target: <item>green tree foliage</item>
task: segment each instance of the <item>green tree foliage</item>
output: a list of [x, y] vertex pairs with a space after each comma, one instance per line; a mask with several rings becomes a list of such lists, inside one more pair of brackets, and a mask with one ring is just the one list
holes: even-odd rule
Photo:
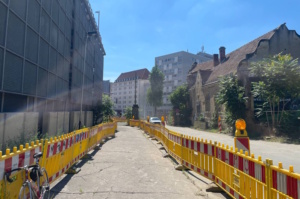
[[235, 121], [240, 118], [245, 118], [245, 101], [246, 103], [245, 92], [244, 87], [240, 86], [239, 85], [236, 74], [232, 76], [225, 76], [219, 79], [219, 91], [217, 94], [216, 98], [216, 102], [220, 105], [224, 105], [225, 107], [225, 122], [230, 126], [234, 126]]
[[114, 104], [110, 97], [107, 95], [102, 95], [102, 104], [99, 100], [97, 103], [93, 108], [93, 111], [94, 125], [99, 123], [102, 122], [108, 122], [111, 116], [113, 116], [115, 113], [113, 109]]
[[130, 119], [132, 119], [132, 107], [126, 107], [124, 114], [124, 115], [128, 121], [129, 118]]
[[187, 126], [191, 125], [191, 121], [190, 119], [192, 111], [192, 109], [190, 103], [190, 97], [188, 87], [186, 84], [178, 87], [173, 91], [169, 97], [170, 100], [173, 106], [173, 110], [179, 109], [179, 125], [182, 126]]
[[164, 76], [162, 72], [158, 69], [158, 66], [154, 66], [151, 71], [149, 79], [150, 81], [150, 87], [147, 92], [147, 101], [150, 105], [154, 107], [154, 115], [156, 115], [156, 111], [157, 107], [161, 106], [162, 104], [163, 86]]
[[127, 124], [129, 125], [129, 120], [132, 119], [132, 115], [133, 117], [132, 112], [132, 107], [126, 107], [124, 114], [124, 116], [125, 116], [127, 120]]
[[274, 128], [279, 125], [285, 120], [285, 116], [290, 115], [286, 113], [287, 105], [291, 100], [299, 98], [300, 92], [300, 67], [298, 63], [298, 59], [294, 59], [288, 54], [286, 55], [278, 54], [271, 57], [258, 62], [251, 63], [250, 72], [255, 76], [259, 78], [259, 81], [252, 83], [253, 87], [252, 92], [253, 96], [262, 99], [264, 102], [261, 108], [257, 111], [257, 116], [261, 116], [265, 114], [265, 111], [269, 111], [271, 114], [272, 127]]

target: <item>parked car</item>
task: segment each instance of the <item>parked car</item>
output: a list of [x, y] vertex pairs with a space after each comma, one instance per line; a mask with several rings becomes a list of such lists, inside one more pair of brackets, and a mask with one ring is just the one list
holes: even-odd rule
[[161, 124], [161, 120], [157, 117], [150, 117], [150, 118], [149, 122], [155, 124]]

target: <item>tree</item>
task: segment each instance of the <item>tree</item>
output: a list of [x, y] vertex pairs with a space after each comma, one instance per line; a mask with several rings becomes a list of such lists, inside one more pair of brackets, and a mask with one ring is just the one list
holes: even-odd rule
[[111, 116], [113, 116], [115, 113], [113, 109], [114, 104], [111, 99], [108, 95], [102, 95], [102, 104], [99, 100], [97, 103], [93, 108], [94, 124], [94, 125], [100, 122], [108, 122]]
[[162, 104], [163, 86], [164, 76], [162, 72], [158, 69], [158, 66], [154, 66], [151, 71], [149, 79], [150, 81], [150, 87], [147, 92], [147, 101], [150, 105], [154, 107], [154, 115], [156, 115], [156, 111], [157, 107], [161, 106]]
[[129, 120], [132, 119], [132, 115], [133, 117], [132, 112], [132, 107], [126, 107], [124, 114], [124, 116], [125, 116], [127, 120], [127, 124], [129, 125]]
[[129, 118], [130, 119], [132, 119], [132, 107], [126, 107], [124, 114], [124, 115], [128, 121]]
[[173, 91], [169, 97], [170, 100], [173, 106], [173, 110], [179, 109], [179, 125], [185, 126], [189, 126], [191, 123], [190, 117], [192, 112], [192, 109], [190, 105], [190, 97], [188, 88], [189, 87], [185, 84], [178, 87]]
[[252, 92], [253, 96], [259, 98], [264, 101], [262, 106], [257, 113], [257, 117], [264, 115], [265, 111], [270, 111], [271, 115], [272, 124], [273, 130], [276, 126], [280, 125], [283, 120], [283, 116], [286, 115], [286, 106], [290, 101], [299, 97], [300, 91], [300, 67], [298, 63], [298, 59], [293, 59], [290, 54], [284, 55], [280, 53], [269, 58], [263, 59], [262, 61], [256, 62], [251, 63], [250, 72], [256, 77], [260, 80], [252, 83], [253, 87]]
[[245, 111], [246, 107], [245, 104], [246, 100], [245, 95], [245, 91], [244, 87], [240, 86], [239, 85], [236, 75], [233, 75], [229, 76], [225, 76], [219, 79], [219, 90], [216, 97], [216, 102], [220, 105], [225, 105], [225, 121], [229, 126], [233, 126], [236, 120], [240, 118], [245, 118]]

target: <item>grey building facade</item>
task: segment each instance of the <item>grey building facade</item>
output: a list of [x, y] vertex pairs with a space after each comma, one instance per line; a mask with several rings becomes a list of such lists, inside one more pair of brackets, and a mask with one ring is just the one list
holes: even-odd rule
[[[62, 127], [64, 133], [76, 128], [76, 124], [81, 120], [83, 124], [90, 123], [90, 112], [94, 103], [102, 98], [103, 60], [105, 53], [100, 35], [88, 0], [0, 0], [0, 111], [4, 121], [8, 119], [6, 113], [33, 113], [35, 120], [38, 116], [37, 131], [50, 133], [54, 119], [51, 115], [55, 112], [58, 119], [54, 122], [57, 130]], [[64, 124], [60, 124], [59, 114], [63, 112]], [[80, 110], [85, 113], [78, 115]]]
[[155, 58], [155, 63], [165, 76], [163, 88], [163, 106], [159, 107], [157, 111], [157, 116], [167, 116], [172, 109], [171, 103], [169, 99], [169, 96], [177, 87], [187, 83], [187, 75], [192, 66], [195, 62], [199, 63], [206, 62], [212, 59], [213, 56], [209, 54], [202, 52], [197, 53], [199, 54], [193, 54], [185, 51], [177, 52], [161, 56]]
[[102, 88], [103, 90], [103, 94], [110, 95], [110, 86], [111, 84], [109, 80], [103, 80]]
[[122, 115], [127, 107], [132, 108], [134, 104], [138, 104], [139, 108], [139, 115], [140, 119], [146, 119], [148, 115], [152, 115], [152, 107], [149, 106], [147, 102], [147, 91], [150, 86], [149, 77], [150, 72], [146, 68], [137, 70], [121, 73], [114, 83], [112, 83], [110, 96], [114, 104], [114, 109], [118, 115]]

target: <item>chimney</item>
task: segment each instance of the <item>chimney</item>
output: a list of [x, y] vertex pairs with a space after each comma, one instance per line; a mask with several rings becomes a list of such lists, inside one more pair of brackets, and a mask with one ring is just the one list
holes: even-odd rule
[[213, 54], [213, 62], [214, 66], [217, 66], [219, 63], [218, 54]]
[[225, 53], [225, 47], [221, 46], [219, 49], [220, 58], [220, 62], [221, 64], [224, 60], [225, 61], [226, 58]]

